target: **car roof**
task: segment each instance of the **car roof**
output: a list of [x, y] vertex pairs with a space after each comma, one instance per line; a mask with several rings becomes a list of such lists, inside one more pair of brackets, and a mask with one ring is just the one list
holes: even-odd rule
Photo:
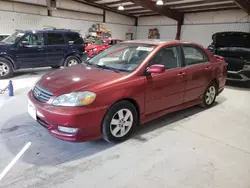
[[65, 29], [54, 29], [56, 30], [50, 29], [47, 29], [43, 30], [26, 30], [22, 32], [29, 33], [49, 33], [47, 32], [52, 33], [75, 33], [80, 34], [77, 32]]
[[157, 45], [157, 46], [159, 45], [176, 44], [189, 44], [201, 46], [198, 44], [193, 42], [189, 42], [177, 40], [153, 40], [147, 39], [145, 40], [137, 40], [125, 41], [122, 43], [133, 43], [142, 44]]

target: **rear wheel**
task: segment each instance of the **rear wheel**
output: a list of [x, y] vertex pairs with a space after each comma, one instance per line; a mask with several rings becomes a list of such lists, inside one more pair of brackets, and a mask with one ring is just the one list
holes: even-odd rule
[[14, 71], [13, 67], [10, 61], [6, 60], [7, 59], [0, 58], [0, 79], [4, 79], [8, 78], [12, 76]]
[[202, 106], [206, 108], [207, 108], [211, 107], [214, 103], [215, 102], [218, 91], [217, 92], [218, 88], [217, 90], [217, 85], [213, 82], [214, 83], [210, 84], [206, 90], [203, 95], [203, 101]]
[[120, 101], [112, 106], [110, 110], [108, 111], [103, 120], [102, 127], [102, 134], [104, 139], [109, 142], [120, 142], [126, 140], [130, 135], [133, 131], [133, 129], [136, 125], [138, 122], [137, 112], [136, 109], [133, 104], [127, 101]]
[[80, 60], [76, 57], [72, 56], [69, 56], [65, 61], [64, 65], [67, 67], [73, 66], [79, 64], [80, 64]]

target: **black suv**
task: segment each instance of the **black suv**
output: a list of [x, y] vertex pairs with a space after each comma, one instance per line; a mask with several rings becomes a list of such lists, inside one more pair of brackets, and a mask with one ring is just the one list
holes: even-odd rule
[[81, 37], [79, 33], [68, 30], [59, 30], [55, 29], [53, 30], [42, 30], [34, 31], [30, 30], [24, 31], [17, 31], [0, 42], [0, 78], [6, 78], [11, 77], [14, 71], [18, 69], [28, 68], [47, 67], [58, 68], [61, 66], [71, 66], [82, 62], [87, 56], [85, 52], [83, 39]]
[[237, 81], [250, 81], [250, 33], [240, 32], [218, 32], [220, 33], [215, 33], [212, 37], [213, 42], [210, 46], [209, 44], [208, 50], [209, 50], [213, 53], [220, 56], [223, 56], [225, 60], [228, 64], [228, 71], [227, 78], [228, 80]]

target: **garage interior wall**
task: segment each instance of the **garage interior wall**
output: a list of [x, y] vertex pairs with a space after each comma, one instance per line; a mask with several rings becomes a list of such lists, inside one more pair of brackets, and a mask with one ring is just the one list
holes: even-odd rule
[[241, 10], [231, 10], [229, 11], [220, 11], [201, 13], [185, 14], [184, 25], [182, 26], [181, 39], [181, 40], [198, 42], [199, 43], [206, 47], [212, 42], [212, 38], [211, 37], [214, 33], [224, 31], [235, 31], [250, 32], [250, 17], [246, 13]]
[[[20, 0], [15, 0], [16, 2], [0, 1], [0, 34], [9, 34], [13, 33], [16, 29], [20, 29], [24, 30], [29, 29], [42, 29], [45, 27], [54, 27], [59, 28], [70, 29], [75, 30], [81, 33], [83, 37], [87, 34], [90, 27], [94, 24], [103, 22], [103, 10], [101, 9], [79, 3], [76, 3], [69, 0], [63, 0], [57, 1], [57, 10], [52, 10], [52, 15], [48, 17], [48, 11], [46, 5], [46, 0], [24, 0], [21, 2], [34, 3], [32, 4], [28, 4], [20, 3]], [[107, 22], [103, 23], [105, 28], [112, 30], [112, 37], [117, 38], [125, 39], [127, 33], [133, 33], [134, 37], [136, 34], [135, 19], [108, 11], [106, 11], [106, 21]], [[67, 7], [67, 9], [62, 9], [62, 7]], [[87, 12], [80, 12], [85, 11]]]
[[[211, 43], [211, 37], [214, 33], [224, 31], [237, 31], [250, 32], [250, 17], [246, 13], [241, 10], [229, 10], [227, 11], [220, 11], [197, 13], [193, 13], [185, 14], [184, 24], [181, 31], [181, 40], [187, 41], [191, 41], [199, 43], [206, 47]], [[149, 29], [153, 28], [157, 28], [160, 32], [160, 39], [165, 40], [174, 40], [176, 35], [177, 27], [177, 22], [173, 20], [163, 16], [148, 16], [146, 17], [142, 17], [138, 19], [137, 38], [140, 39], [147, 39], [148, 35]]]
[[149, 29], [157, 28], [159, 30], [160, 34], [160, 39], [165, 40], [171, 40], [175, 39], [177, 28], [177, 21], [171, 19], [164, 16], [148, 16], [144, 17], [140, 17], [138, 20], [137, 35], [137, 39], [148, 39]]

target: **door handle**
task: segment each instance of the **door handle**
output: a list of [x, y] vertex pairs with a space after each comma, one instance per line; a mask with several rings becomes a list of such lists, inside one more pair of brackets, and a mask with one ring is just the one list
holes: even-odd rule
[[206, 67], [205, 70], [207, 71], [211, 71], [211, 67]]
[[177, 74], [178, 76], [182, 77], [187, 74], [185, 72], [181, 72]]

